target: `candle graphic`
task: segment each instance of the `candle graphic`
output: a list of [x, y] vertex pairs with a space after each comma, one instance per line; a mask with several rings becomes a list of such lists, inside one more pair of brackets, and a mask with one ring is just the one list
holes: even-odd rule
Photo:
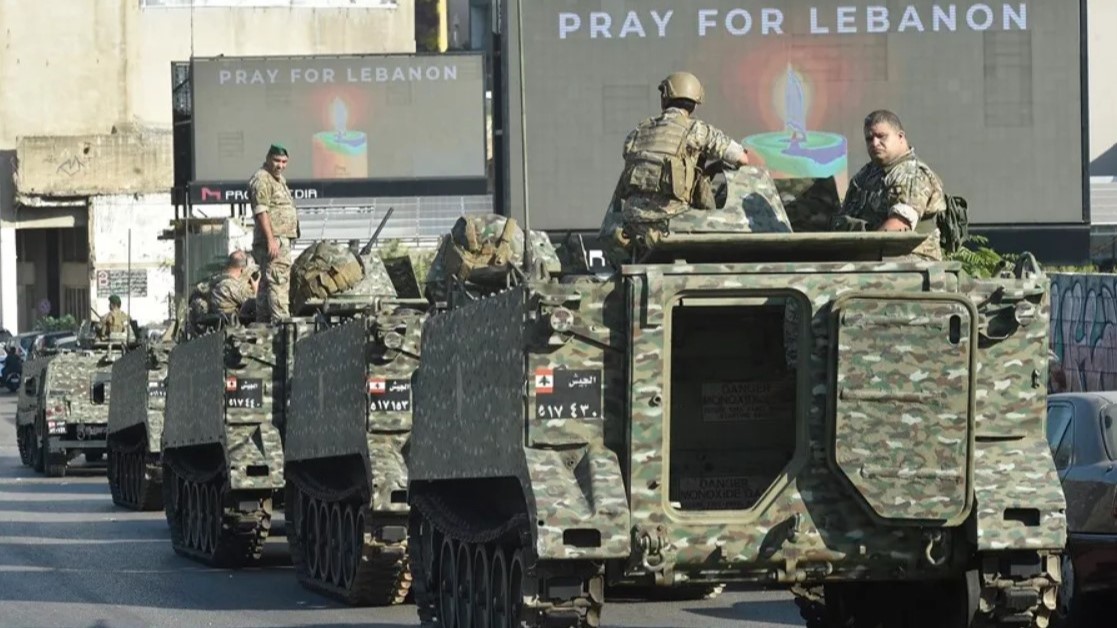
[[347, 105], [342, 99], [335, 97], [330, 104], [330, 116], [333, 126], [332, 130], [316, 132], [312, 137], [312, 161], [313, 177], [325, 179], [350, 178], [368, 178], [368, 146], [366, 133], [347, 129], [349, 113]]
[[[808, 92], [802, 76], [789, 63], [782, 82], [783, 130], [753, 135], [745, 138], [742, 142], [752, 155], [757, 157], [768, 170], [774, 179], [834, 177], [839, 193], [843, 195], [848, 183], [848, 141], [842, 134], [808, 130], [807, 115], [810, 106]], [[773, 90], [779, 90], [781, 86], [778, 80]]]

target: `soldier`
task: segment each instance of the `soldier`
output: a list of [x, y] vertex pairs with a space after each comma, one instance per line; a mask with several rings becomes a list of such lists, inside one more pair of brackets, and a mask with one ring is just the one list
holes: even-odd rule
[[299, 222], [291, 193], [282, 174], [288, 163], [288, 150], [281, 145], [273, 144], [269, 149], [263, 166], [253, 175], [248, 184], [248, 191], [255, 222], [252, 254], [261, 270], [262, 279], [258, 288], [257, 321], [266, 323], [289, 317], [289, 292], [292, 242], [300, 236]]
[[247, 301], [256, 299], [260, 273], [247, 273], [248, 258], [245, 252], [238, 249], [229, 254], [224, 271], [215, 279], [210, 290], [210, 309], [211, 313], [222, 315], [226, 320], [235, 320]]
[[918, 159], [907, 138], [898, 116], [891, 111], [878, 110], [870, 113], [864, 120], [864, 136], [870, 160], [852, 179], [841, 209], [833, 223], [833, 230], [849, 230], [914, 231], [927, 234], [927, 239], [912, 253], [921, 259], [942, 260], [940, 233], [937, 226], [936, 215], [946, 210], [946, 202], [941, 181], [928, 165]]
[[627, 136], [623, 146], [624, 167], [617, 184], [609, 212], [621, 211], [626, 235], [638, 233], [650, 227], [662, 226], [669, 219], [693, 208], [712, 209], [716, 207], [710, 177], [702, 171], [705, 163], [719, 160], [732, 167], [749, 165], [747, 151], [722, 131], [692, 116], [696, 107], [703, 102], [704, 90], [697, 78], [689, 72], [674, 72], [667, 77], [657, 86], [661, 96], [661, 114], [645, 119]]
[[121, 298], [117, 295], [113, 294], [109, 298], [110, 311], [101, 318], [100, 325], [99, 336], [103, 339], [107, 339], [110, 334], [123, 333], [127, 333], [130, 328], [130, 319], [128, 315], [121, 310]]

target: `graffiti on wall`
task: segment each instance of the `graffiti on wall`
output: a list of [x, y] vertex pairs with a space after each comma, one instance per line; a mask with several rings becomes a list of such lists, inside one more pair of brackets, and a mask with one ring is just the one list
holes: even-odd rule
[[1066, 391], [1117, 390], [1117, 274], [1051, 274], [1051, 301], [1050, 348], [1059, 360], [1066, 377]]

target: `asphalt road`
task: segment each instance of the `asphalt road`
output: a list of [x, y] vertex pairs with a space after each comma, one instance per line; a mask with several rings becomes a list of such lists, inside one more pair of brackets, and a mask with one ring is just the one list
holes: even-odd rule
[[[146, 626], [374, 626], [419, 626], [413, 605], [376, 609], [351, 609], [301, 588], [289, 563], [280, 517], [261, 567], [239, 570], [212, 569], [177, 556], [172, 550], [163, 513], [135, 513], [112, 505], [103, 465], [87, 465], [80, 457], [65, 478], [47, 479], [19, 463], [14, 428], [15, 395], [0, 392], [0, 624], [7, 626], [94, 627]], [[712, 600], [693, 602], [631, 602], [607, 601], [603, 617], [604, 626], [619, 628], [721, 627], [773, 628], [804, 625], [787, 593], [772, 591], [729, 590]]]

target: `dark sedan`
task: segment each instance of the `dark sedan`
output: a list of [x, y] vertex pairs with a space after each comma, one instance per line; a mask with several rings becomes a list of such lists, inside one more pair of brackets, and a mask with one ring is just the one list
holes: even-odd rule
[[1064, 584], [1060, 593], [1060, 611], [1070, 615], [1064, 625], [1093, 626], [1097, 600], [1091, 598], [1088, 611], [1083, 594], [1117, 587], [1117, 391], [1064, 393], [1048, 395], [1047, 434], [1067, 502], [1068, 550], [1063, 566]]

